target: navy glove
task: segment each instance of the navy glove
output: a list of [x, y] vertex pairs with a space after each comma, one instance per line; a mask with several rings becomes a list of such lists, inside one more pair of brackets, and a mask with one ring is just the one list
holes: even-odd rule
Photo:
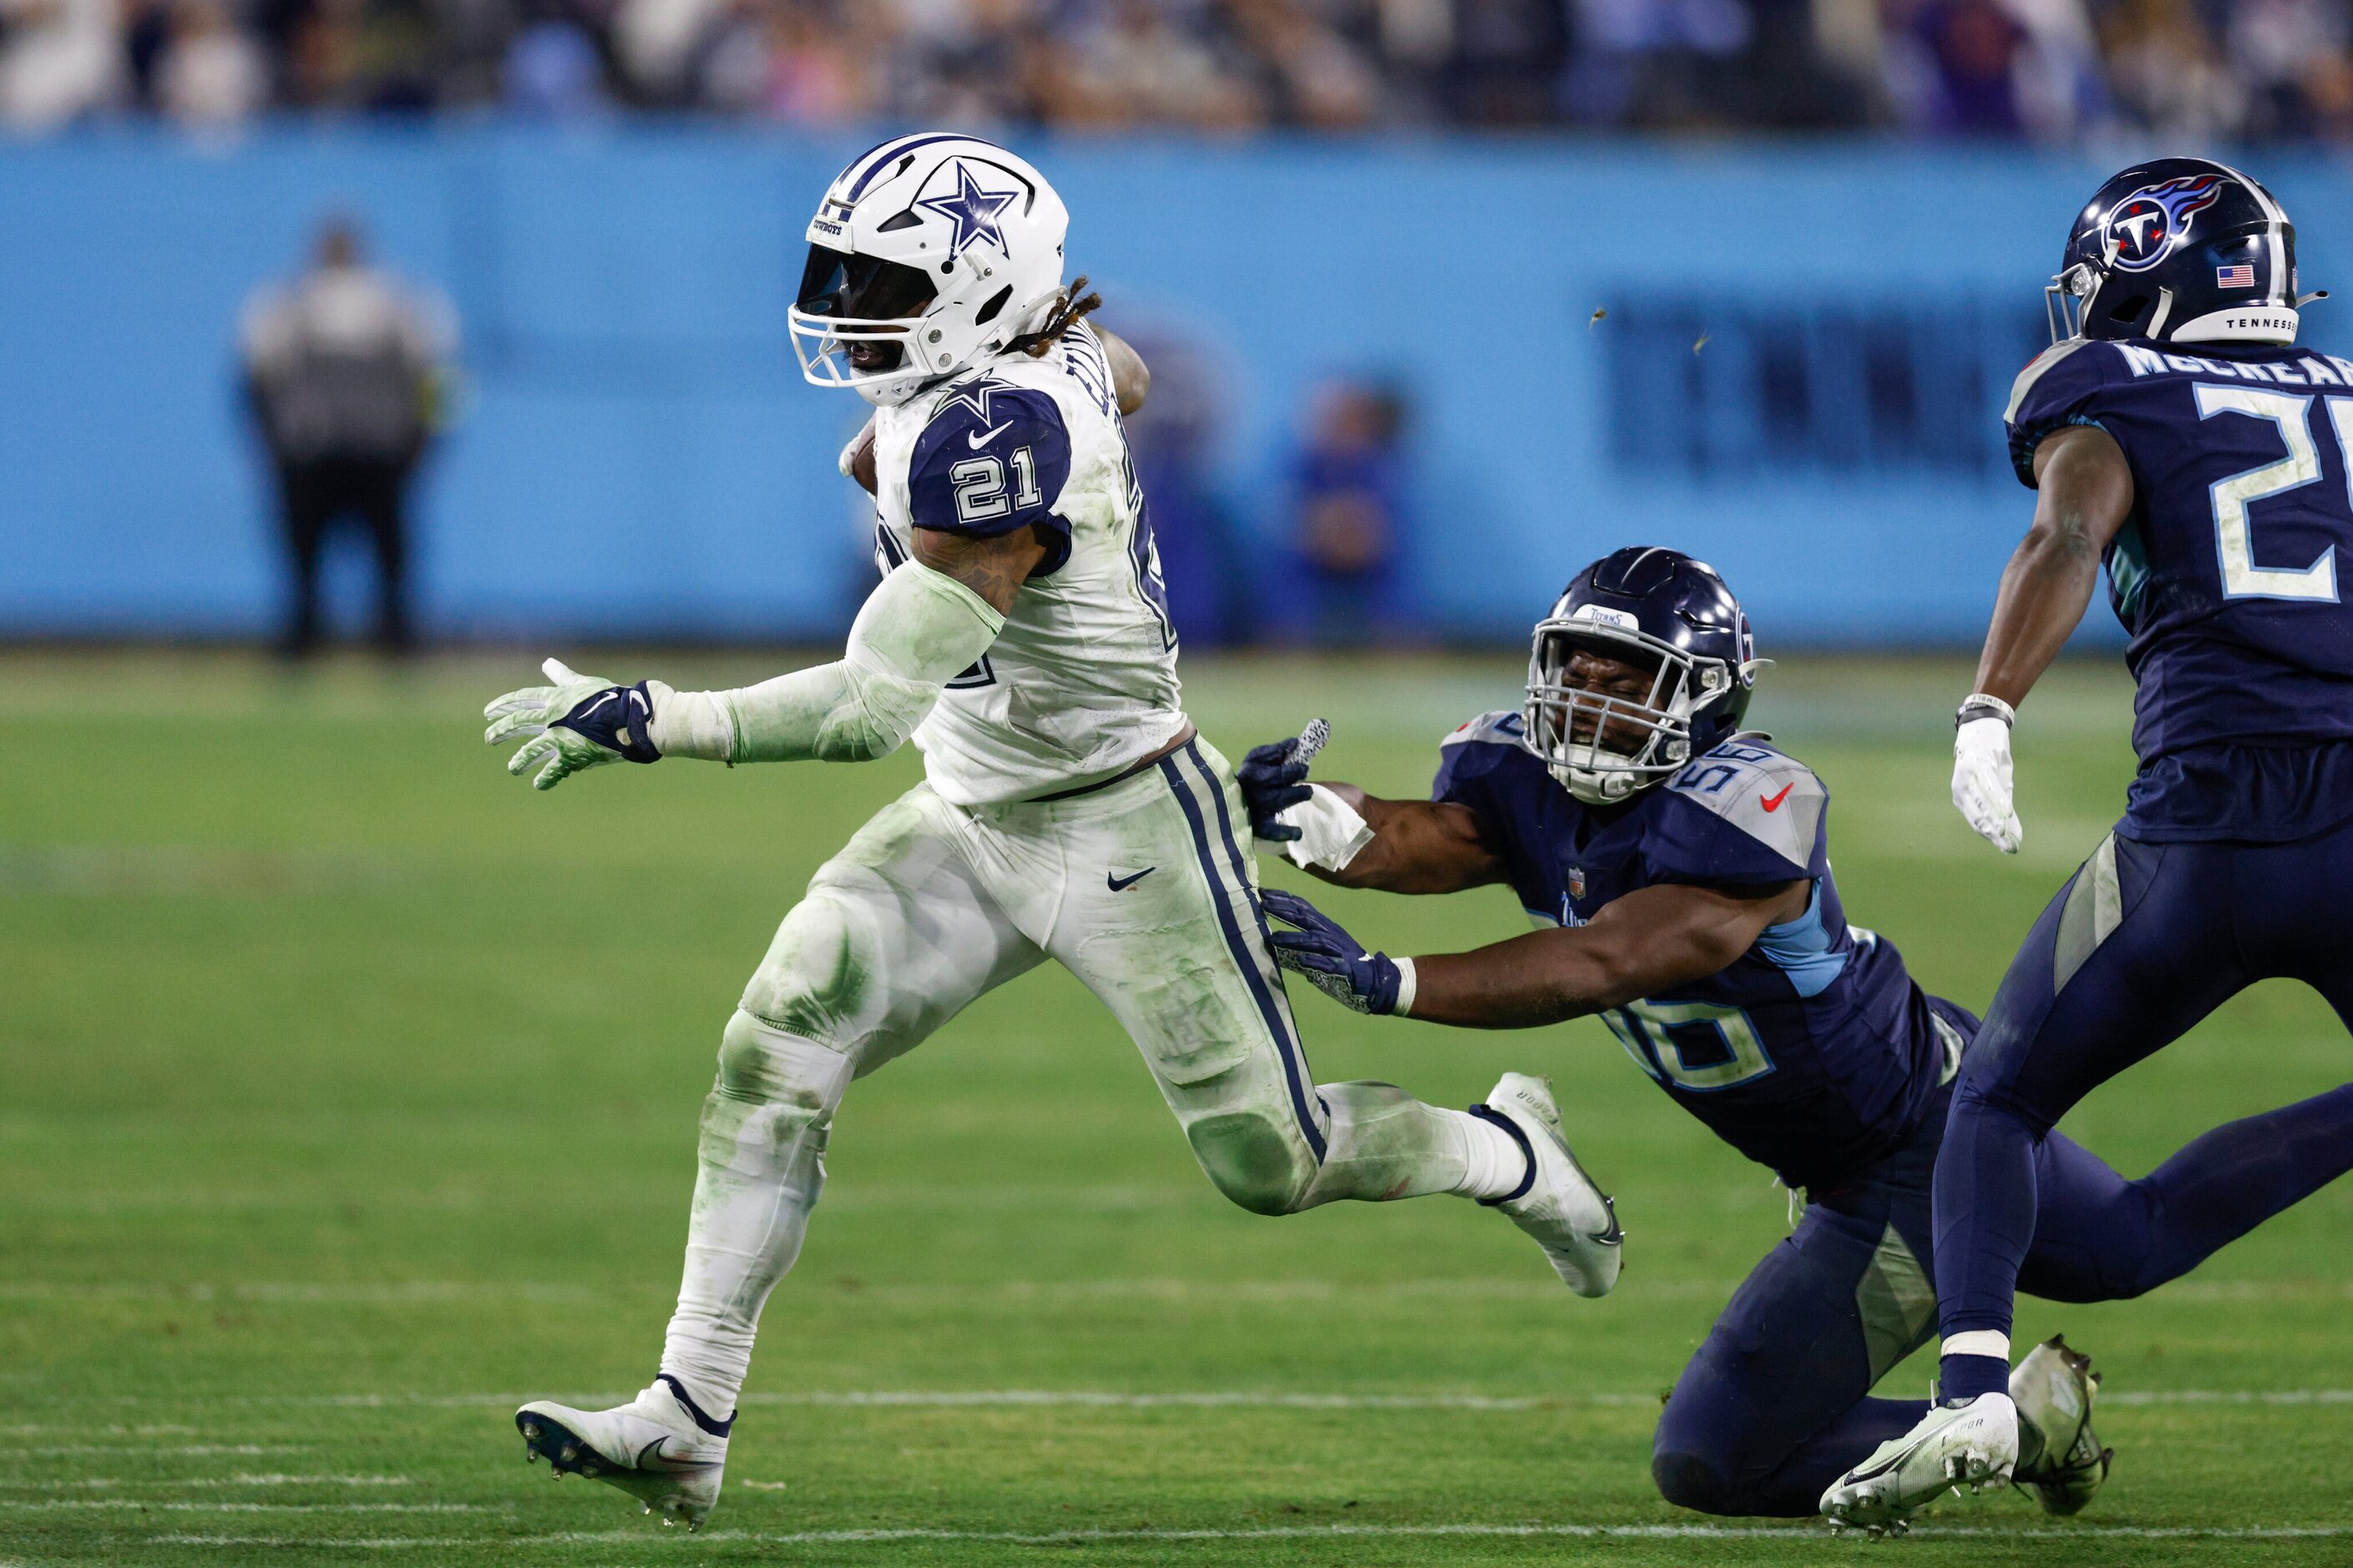
[[1236, 774], [1255, 837], [1271, 841], [1297, 841], [1302, 836], [1301, 828], [1276, 821], [1280, 812], [1309, 799], [1312, 792], [1304, 781], [1313, 759], [1329, 738], [1329, 722], [1320, 719], [1311, 721], [1298, 737], [1251, 748]]
[[1395, 1012], [1401, 979], [1398, 965], [1384, 953], [1367, 952], [1358, 941], [1302, 897], [1281, 889], [1267, 889], [1261, 900], [1267, 913], [1298, 930], [1271, 931], [1269, 940], [1279, 965], [1298, 973], [1340, 1004], [1360, 1013], [1383, 1016]]

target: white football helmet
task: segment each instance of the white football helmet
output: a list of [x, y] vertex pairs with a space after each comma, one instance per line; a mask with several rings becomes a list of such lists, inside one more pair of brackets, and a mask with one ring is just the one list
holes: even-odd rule
[[789, 325], [806, 379], [818, 385], [855, 387], [871, 404], [895, 405], [927, 384], [1004, 352], [1045, 318], [1061, 294], [1068, 213], [1061, 199], [1032, 164], [1000, 146], [969, 136], [939, 132], [894, 137], [854, 160], [829, 186], [807, 232], [810, 253]]

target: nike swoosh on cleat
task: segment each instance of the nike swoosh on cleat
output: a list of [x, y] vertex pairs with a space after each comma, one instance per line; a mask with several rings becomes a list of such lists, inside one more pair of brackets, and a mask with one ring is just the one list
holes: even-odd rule
[[988, 443], [1008, 427], [1011, 421], [1008, 420], [984, 431], [967, 433], [968, 447], [976, 450]]
[[1110, 890], [1115, 893], [1124, 891], [1157, 869], [1155, 865], [1125, 878], [1107, 874], [1107, 884]]

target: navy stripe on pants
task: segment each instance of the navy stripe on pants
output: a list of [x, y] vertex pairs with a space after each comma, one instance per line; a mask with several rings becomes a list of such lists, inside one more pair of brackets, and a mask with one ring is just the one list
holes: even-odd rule
[[[1309, 1079], [1303, 1054], [1291, 1035], [1260, 964], [1232, 911], [1232, 897], [1236, 893], [1250, 903], [1259, 927], [1261, 952], [1265, 948], [1265, 927], [1232, 837], [1220, 784], [1200, 756], [1193, 742], [1162, 760], [1159, 763], [1192, 831], [1196, 850], [1230, 954], [1248, 984], [1282, 1063], [1293, 1113], [1317, 1162], [1326, 1155], [1327, 1140], [1307, 1100]], [[1203, 777], [1207, 794], [1215, 804], [1219, 830], [1234, 873], [1231, 889], [1219, 868], [1206, 815], [1176, 758], [1186, 756]]]

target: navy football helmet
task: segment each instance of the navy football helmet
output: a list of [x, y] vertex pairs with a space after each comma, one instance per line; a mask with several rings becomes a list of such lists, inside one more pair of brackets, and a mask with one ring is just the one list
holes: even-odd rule
[[2075, 337], [2186, 342], [2238, 341], [2285, 344], [2296, 339], [2300, 305], [2327, 292], [2299, 296], [2293, 224], [2262, 184], [2228, 166], [2201, 158], [2174, 157], [2139, 163], [2107, 180], [2074, 220], [2059, 270], [2046, 289], [2046, 310], [2053, 342]]
[[[1673, 550], [1635, 546], [1616, 552], [1578, 573], [1535, 630], [1525, 712], [1525, 739], [1564, 786], [1578, 800], [1598, 805], [1624, 800], [1737, 733], [1764, 661], [1756, 659], [1750, 626], [1728, 586], [1712, 567]], [[1570, 685], [1569, 661], [1580, 647], [1655, 671], [1648, 695], [1640, 700]], [[1630, 751], [1624, 749], [1630, 734], [1641, 737]]]

